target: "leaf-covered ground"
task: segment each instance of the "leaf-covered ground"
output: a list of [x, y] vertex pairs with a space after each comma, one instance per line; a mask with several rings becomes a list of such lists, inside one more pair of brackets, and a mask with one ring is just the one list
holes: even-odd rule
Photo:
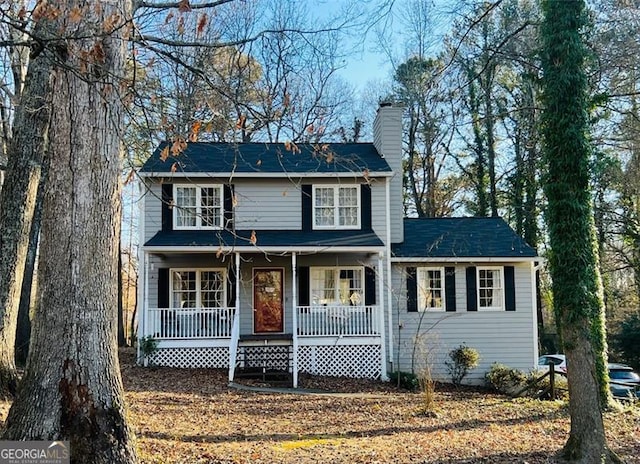
[[[121, 360], [131, 424], [137, 435], [141, 458], [144, 463], [469, 463], [559, 463], [558, 452], [566, 439], [570, 427], [565, 403], [514, 400], [480, 390], [467, 389], [455, 390], [440, 385], [436, 396], [437, 418], [420, 414], [422, 398], [420, 394], [396, 390], [388, 384], [340, 379], [302, 378], [302, 386], [339, 393], [306, 395], [256, 392], [232, 389], [227, 386], [226, 372], [217, 370], [146, 369], [134, 366], [132, 354], [124, 352]], [[637, 406], [606, 415], [608, 440], [613, 449], [629, 463], [640, 463], [640, 410]], [[2, 419], [8, 405], [0, 402]]]
[[[123, 357], [123, 372], [132, 422], [138, 435], [143, 461], [149, 463], [421, 463], [540, 463], [561, 462], [556, 455], [565, 440], [570, 426], [565, 403], [514, 400], [478, 390], [455, 390], [441, 386], [436, 396], [438, 415], [434, 418], [420, 414], [422, 399], [420, 394], [398, 391], [387, 383], [303, 377], [301, 381], [303, 387], [340, 393], [325, 395], [298, 395], [241, 391], [228, 388], [225, 371], [161, 369], [151, 370], [132, 366], [131, 357]], [[640, 462], [640, 410], [629, 408], [625, 412], [607, 415], [608, 436], [613, 448], [629, 463]]]

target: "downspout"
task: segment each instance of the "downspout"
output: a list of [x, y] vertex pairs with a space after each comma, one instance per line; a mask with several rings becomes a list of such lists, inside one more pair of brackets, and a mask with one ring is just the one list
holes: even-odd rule
[[387, 304], [388, 332], [388, 360], [392, 373], [394, 369], [393, 364], [394, 354], [393, 335], [392, 294], [391, 260], [391, 228], [390, 207], [390, 179], [388, 176], [386, 179], [386, 256], [386, 282]]
[[141, 353], [140, 344], [139, 339], [145, 335], [144, 320], [146, 316], [146, 307], [148, 298], [147, 269], [147, 255], [143, 248], [145, 235], [145, 213], [146, 195], [142, 192], [147, 185], [142, 182], [138, 184], [138, 193], [140, 196], [139, 208], [138, 239], [138, 263], [142, 264], [139, 271], [137, 294], [138, 310], [136, 317], [138, 321], [136, 347], [136, 362], [139, 362]]
[[236, 292], [234, 316], [231, 332], [231, 336], [229, 348], [229, 368], [228, 377], [229, 383], [232, 383], [234, 379], [236, 366], [240, 324], [240, 284], [241, 280], [240, 263], [240, 252], [235, 252], [235, 271], [236, 269], [235, 277], [236, 281], [235, 284]]
[[298, 309], [297, 290], [297, 256], [295, 252], [292, 252], [291, 258], [292, 272], [292, 315], [293, 335], [292, 339], [293, 343], [293, 363], [292, 367], [293, 381], [293, 388], [298, 388], [298, 328], [297, 313]]

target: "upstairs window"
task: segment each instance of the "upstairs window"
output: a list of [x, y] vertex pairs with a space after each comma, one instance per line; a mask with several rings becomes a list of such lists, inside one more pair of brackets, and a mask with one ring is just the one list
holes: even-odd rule
[[478, 310], [495, 310], [497, 311], [505, 309], [503, 277], [503, 267], [477, 267], [477, 276]]
[[444, 311], [445, 307], [444, 268], [436, 267], [421, 267], [417, 269], [418, 297], [418, 311], [425, 311], [432, 310], [437, 311]]
[[313, 187], [313, 223], [314, 229], [356, 229], [360, 228], [360, 190], [359, 186], [340, 186], [321, 185]]
[[223, 192], [222, 185], [200, 185], [196, 186], [186, 185], [174, 185], [174, 190], [173, 221], [175, 229], [218, 229], [222, 228], [223, 222]]

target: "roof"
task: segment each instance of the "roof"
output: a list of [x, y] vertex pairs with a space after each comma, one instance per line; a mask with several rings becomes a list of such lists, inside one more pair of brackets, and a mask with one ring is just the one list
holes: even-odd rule
[[163, 141], [144, 165], [139, 172], [157, 175], [180, 173], [234, 173], [234, 175], [268, 173], [304, 174], [361, 173], [367, 171], [369, 176], [384, 173], [391, 173], [391, 169], [386, 161], [377, 151], [372, 143], [301, 144], [297, 145], [278, 143], [233, 143], [189, 142], [181, 153], [175, 156], [169, 156], [165, 161], [161, 161], [161, 154], [169, 145]]
[[252, 245], [250, 241], [253, 231], [248, 230], [231, 232], [227, 230], [172, 230], [170, 231], [160, 231], [145, 243], [145, 248], [162, 247], [173, 247], [177, 248], [194, 247], [207, 247], [216, 249], [220, 247], [255, 247], [257, 252], [265, 248], [283, 248], [287, 249], [308, 248], [365, 247], [370, 248], [383, 247], [384, 245], [380, 238], [372, 231], [350, 230], [307, 231], [295, 230], [255, 230], [256, 246]]
[[536, 251], [517, 235], [503, 219], [498, 217], [469, 217], [465, 218], [434, 218], [404, 219], [404, 242], [392, 245], [392, 256], [399, 258], [416, 258], [421, 257], [444, 258], [462, 257], [475, 258], [532, 258], [537, 256]]

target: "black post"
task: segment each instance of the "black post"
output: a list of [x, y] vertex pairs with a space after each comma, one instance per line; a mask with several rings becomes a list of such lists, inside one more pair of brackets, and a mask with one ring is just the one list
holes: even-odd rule
[[556, 399], [555, 388], [555, 365], [552, 363], [549, 364], [550, 386], [550, 397], [551, 401]]

